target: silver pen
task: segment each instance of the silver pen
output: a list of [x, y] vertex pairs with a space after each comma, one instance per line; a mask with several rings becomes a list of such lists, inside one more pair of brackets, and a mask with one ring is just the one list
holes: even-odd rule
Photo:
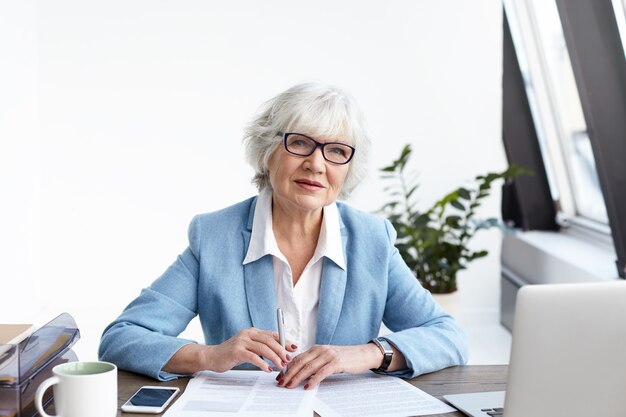
[[[279, 341], [281, 345], [285, 350], [286, 348], [285, 331], [284, 318], [283, 313], [281, 308], [277, 308], [277, 324], [279, 337]], [[287, 372], [287, 366], [285, 366], [285, 368], [281, 370], [283, 373]]]

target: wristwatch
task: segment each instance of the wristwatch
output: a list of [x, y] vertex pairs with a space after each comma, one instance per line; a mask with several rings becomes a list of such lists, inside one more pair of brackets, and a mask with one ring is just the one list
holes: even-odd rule
[[383, 359], [382, 363], [380, 367], [371, 369], [373, 371], [377, 373], [386, 373], [391, 362], [393, 357], [393, 350], [391, 345], [388, 340], [384, 338], [379, 337], [371, 340], [369, 343], [373, 343], [380, 349], [383, 354]]

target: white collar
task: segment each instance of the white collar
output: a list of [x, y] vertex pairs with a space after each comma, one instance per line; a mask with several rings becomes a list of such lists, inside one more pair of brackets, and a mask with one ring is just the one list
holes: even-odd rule
[[[279, 249], [273, 232], [272, 223], [272, 191], [266, 187], [259, 193], [254, 214], [250, 244], [243, 264], [251, 263], [268, 254], [275, 256], [287, 263], [286, 259]], [[317, 246], [311, 262], [313, 263], [325, 256], [346, 271], [346, 267], [340, 230], [339, 214], [335, 201], [333, 203], [323, 208], [323, 219]]]

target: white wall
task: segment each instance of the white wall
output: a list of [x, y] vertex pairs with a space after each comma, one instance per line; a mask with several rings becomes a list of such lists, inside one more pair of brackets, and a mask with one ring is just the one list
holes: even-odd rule
[[42, 207], [40, 203], [40, 185], [41, 171], [38, 110], [38, 70], [36, 4], [34, 0], [18, 1], [0, 1], [0, 293], [0, 322], [27, 320], [20, 314], [25, 303], [37, 310], [41, 304], [39, 258], [39, 244], [41, 233], [39, 214]]
[[[84, 336], [77, 346], [80, 358], [94, 358], [100, 332], [140, 290], [157, 277], [186, 246], [186, 228], [193, 214], [221, 208], [253, 194], [250, 168], [244, 163], [241, 143], [242, 129], [260, 103], [297, 82], [315, 80], [336, 84], [351, 92], [363, 106], [375, 142], [370, 176], [349, 202], [371, 212], [384, 202], [376, 170], [395, 158], [404, 144], [411, 141], [416, 151], [414, 162], [421, 174], [420, 198], [425, 205], [480, 173], [505, 167], [501, 139], [501, 3], [495, 0], [294, 2], [284, 1], [59, 1], [30, 2], [4, 15], [4, 20], [27, 24], [24, 37], [8, 52], [22, 51], [24, 62], [11, 60], [0, 67], [1, 78], [16, 76], [19, 84], [0, 96], [3, 123], [21, 90], [29, 101], [1, 131], [2, 148], [9, 147], [8, 164], [1, 169], [8, 191], [3, 197], [2, 226], [10, 231], [1, 238], [3, 253], [2, 299], [11, 299], [10, 319], [29, 320], [33, 313], [17, 307], [33, 292], [41, 291], [40, 317], [66, 310], [75, 316]], [[479, 238], [492, 255], [461, 276], [462, 295], [468, 308], [497, 308], [499, 235], [490, 231]], [[483, 210], [484, 215], [498, 215], [498, 192]], [[1, 29], [21, 33], [19, 27]]]

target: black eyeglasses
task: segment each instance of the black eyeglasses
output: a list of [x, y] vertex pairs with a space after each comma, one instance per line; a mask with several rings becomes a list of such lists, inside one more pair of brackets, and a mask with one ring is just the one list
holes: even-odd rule
[[332, 163], [341, 165], [346, 164], [351, 160], [355, 152], [355, 148], [346, 144], [338, 142], [333, 142], [321, 143], [310, 137], [299, 133], [278, 133], [282, 135], [285, 148], [289, 153], [299, 156], [305, 157], [311, 155], [320, 146], [324, 159]]

